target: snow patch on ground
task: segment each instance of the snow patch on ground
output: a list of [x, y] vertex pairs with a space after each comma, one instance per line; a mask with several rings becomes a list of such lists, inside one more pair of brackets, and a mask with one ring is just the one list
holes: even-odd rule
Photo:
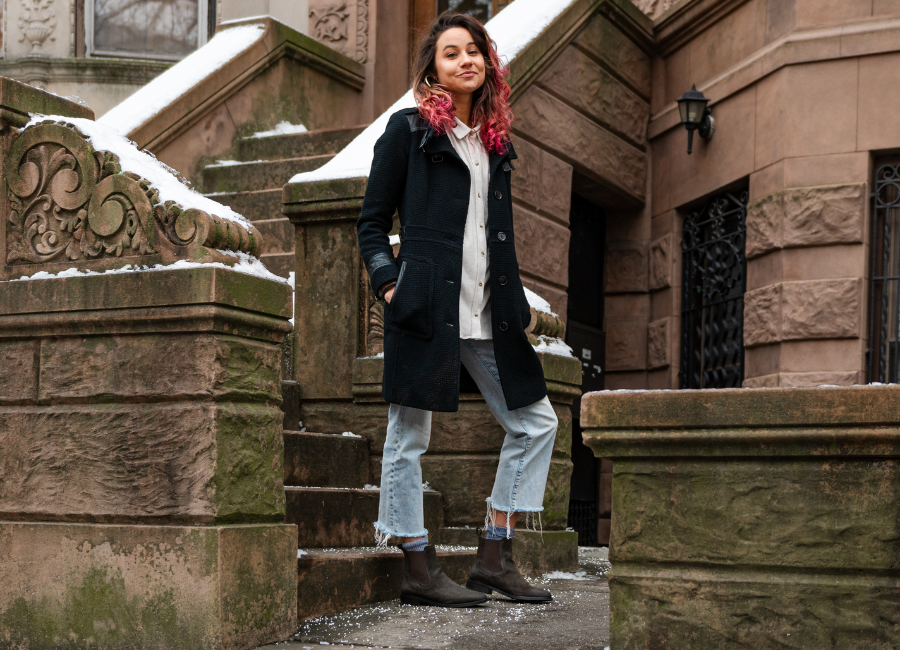
[[228, 160], [217, 160], [216, 162], [207, 166], [209, 168], [227, 167], [240, 165], [270, 162], [265, 160], [246, 161]]
[[214, 201], [196, 192], [181, 181], [176, 171], [158, 160], [151, 153], [137, 149], [135, 143], [122, 136], [119, 132], [103, 123], [86, 119], [52, 115], [33, 115], [26, 127], [48, 120], [71, 124], [78, 128], [87, 138], [95, 150], [109, 151], [118, 157], [123, 171], [135, 173], [148, 181], [150, 185], [158, 191], [161, 203], [170, 200], [178, 204], [185, 210], [194, 208], [249, 227], [250, 222], [245, 218], [228, 207]]
[[533, 346], [536, 351], [571, 358], [576, 358], [572, 350], [562, 339], [542, 335], [537, 337], [537, 345]]
[[299, 559], [303, 557], [301, 556], [307, 555], [307, 552], [301, 549], [298, 549], [297, 554], [297, 558]]
[[384, 352], [381, 352], [373, 356], [361, 357], [363, 359], [380, 359], [384, 358]]
[[274, 136], [304, 133], [308, 131], [306, 127], [302, 124], [294, 125], [287, 121], [282, 121], [276, 125], [274, 130], [257, 132], [250, 136], [250, 138], [262, 138]]
[[551, 306], [549, 302], [534, 292], [527, 288], [523, 287], [527, 299], [530, 306], [537, 311], [540, 312], [549, 314], [555, 317], [559, 316], [551, 310]]
[[341, 434], [343, 437], [356, 438], [362, 438], [362, 436], [355, 434], [351, 432], [347, 431], [348, 432], [344, 432]]
[[101, 272], [86, 270], [82, 271], [74, 267], [55, 273], [40, 271], [32, 275], [10, 280], [12, 282], [72, 277], [144, 272], [163, 271], [193, 268], [205, 268], [214, 267], [226, 269], [288, 284], [288, 280], [272, 273], [256, 258], [245, 253], [226, 251], [217, 251], [225, 255], [235, 257], [239, 260], [233, 265], [229, 265], [219, 262], [205, 263], [180, 260], [168, 265], [158, 264], [152, 266], [144, 265], [126, 265], [120, 268], [108, 270]]
[[205, 45], [160, 75], [101, 117], [99, 122], [124, 134], [131, 133], [188, 92], [204, 79], [213, 75], [216, 71], [242, 54], [261, 38], [265, 30], [263, 23], [233, 27], [219, 32]]
[[[510, 62], [560, 15], [573, 4], [574, 0], [517, 0], [501, 11], [484, 26], [496, 42], [499, 55]], [[295, 175], [290, 181], [295, 183], [368, 176], [372, 162], [375, 142], [384, 132], [390, 116], [396, 111], [416, 106], [411, 88], [334, 158], [319, 169]]]
[[563, 580], [586, 581], [597, 580], [598, 576], [588, 575], [586, 571], [570, 572], [554, 571], [545, 574], [541, 577], [546, 580]]

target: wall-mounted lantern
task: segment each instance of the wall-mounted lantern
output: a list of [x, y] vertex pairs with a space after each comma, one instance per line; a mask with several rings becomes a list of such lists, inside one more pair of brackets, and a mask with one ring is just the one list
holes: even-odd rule
[[702, 138], [708, 140], [712, 137], [714, 130], [714, 120], [707, 105], [710, 100], [704, 96], [702, 92], [696, 90], [695, 84], [692, 89], [684, 94], [681, 98], [677, 100], [681, 122], [688, 131], [688, 146], [687, 153], [691, 155], [692, 149], [693, 134], [696, 129]]

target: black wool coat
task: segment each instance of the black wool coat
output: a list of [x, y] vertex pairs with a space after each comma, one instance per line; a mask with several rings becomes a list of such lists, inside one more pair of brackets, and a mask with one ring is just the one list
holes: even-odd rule
[[[376, 293], [387, 282], [398, 281], [391, 302], [385, 307], [385, 328], [383, 398], [389, 402], [430, 411], [458, 411], [460, 374], [459, 309], [463, 236], [467, 217], [471, 179], [468, 168], [451, 145], [448, 134], [437, 135], [415, 108], [395, 112], [375, 146], [372, 166], [357, 229], [360, 249]], [[488, 235], [490, 295], [494, 348], [506, 406], [512, 410], [532, 404], [547, 395], [542, 366], [524, 331], [530, 321], [530, 311], [520, 279], [515, 249], [511, 196], [511, 159], [517, 158], [511, 144], [504, 154], [491, 153], [488, 195]], [[395, 261], [388, 237], [396, 210], [401, 224], [401, 248]]]

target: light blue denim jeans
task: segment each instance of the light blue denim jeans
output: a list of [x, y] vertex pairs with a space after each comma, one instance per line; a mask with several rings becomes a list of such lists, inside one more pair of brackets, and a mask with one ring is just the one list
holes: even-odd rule
[[[556, 415], [547, 397], [531, 405], [511, 411], [507, 409], [497, 368], [492, 340], [460, 339], [460, 359], [476, 383], [493, 414], [506, 432], [491, 496], [487, 500], [487, 521], [493, 522], [494, 510], [526, 513], [526, 521], [543, 510], [543, 498], [558, 422]], [[383, 456], [379, 511], [375, 534], [378, 545], [386, 545], [390, 537], [420, 537], [429, 534], [424, 525], [423, 490], [420, 456], [427, 450], [431, 435], [432, 412], [399, 405], [391, 404]]]

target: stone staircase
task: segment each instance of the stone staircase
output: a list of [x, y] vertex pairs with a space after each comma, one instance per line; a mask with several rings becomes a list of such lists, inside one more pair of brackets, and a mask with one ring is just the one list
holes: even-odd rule
[[[402, 554], [394, 547], [384, 550], [375, 548], [373, 522], [377, 519], [380, 491], [372, 484], [369, 439], [353, 436], [302, 432], [285, 430], [285, 462], [286, 522], [298, 526], [298, 616], [302, 620], [377, 602], [398, 598], [403, 568]], [[445, 573], [457, 581], [463, 582], [475, 558], [474, 549], [438, 550]], [[430, 532], [431, 541], [439, 543], [443, 519], [443, 498], [439, 492], [426, 491], [424, 501], [426, 526]]]
[[294, 267], [294, 228], [282, 212], [282, 188], [295, 174], [319, 168], [332, 158], [366, 127], [358, 127], [310, 131], [302, 133], [240, 138], [235, 145], [236, 160], [220, 161], [207, 166], [201, 171], [197, 189], [218, 202], [229, 206], [252, 221], [264, 237], [260, 258], [269, 270], [285, 278]]

